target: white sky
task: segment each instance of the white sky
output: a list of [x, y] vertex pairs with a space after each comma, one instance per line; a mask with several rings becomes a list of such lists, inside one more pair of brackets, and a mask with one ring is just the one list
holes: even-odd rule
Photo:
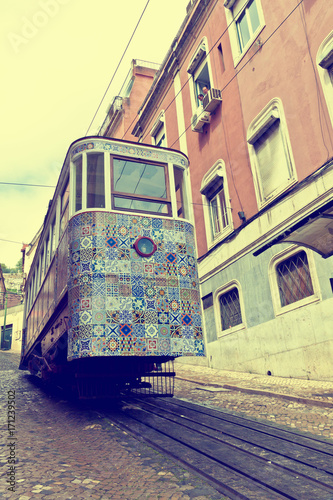
[[[1, 143], [0, 182], [55, 185], [68, 148], [72, 141], [85, 135], [87, 130], [142, 12], [147, 0], [60, 0], [6, 0], [0, 4], [1, 32], [0, 56], [1, 64], [0, 95]], [[158, 63], [162, 61], [186, 14], [186, 6], [190, 0], [150, 0], [149, 4], [123, 61], [89, 134], [93, 135], [105, 117], [106, 109], [113, 96], [117, 95], [129, 70], [131, 60], [135, 58]], [[22, 243], [29, 243], [41, 225], [54, 189], [50, 188], [15, 186], [0, 184], [0, 262], [13, 267], [21, 257]], [[18, 243], [11, 243], [2, 240], [10, 240]]]

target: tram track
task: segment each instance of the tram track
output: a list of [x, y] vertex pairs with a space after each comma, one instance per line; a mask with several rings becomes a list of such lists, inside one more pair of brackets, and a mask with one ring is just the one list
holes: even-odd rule
[[214, 486], [216, 490], [234, 500], [276, 500], [280, 499], [301, 500], [333, 500], [333, 444], [325, 441], [270, 425], [177, 399], [150, 399], [134, 399], [123, 401], [121, 410], [114, 412], [105, 412], [102, 416], [123, 430], [143, 441], [197, 474]]

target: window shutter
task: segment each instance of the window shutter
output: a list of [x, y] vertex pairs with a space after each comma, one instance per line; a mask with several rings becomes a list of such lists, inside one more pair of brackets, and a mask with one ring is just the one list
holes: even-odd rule
[[280, 123], [277, 119], [269, 129], [265, 131], [255, 143], [254, 147], [258, 164], [258, 170], [261, 189], [263, 199], [267, 199], [280, 185], [285, 183], [290, 177], [290, 175], [282, 138], [280, 130]]

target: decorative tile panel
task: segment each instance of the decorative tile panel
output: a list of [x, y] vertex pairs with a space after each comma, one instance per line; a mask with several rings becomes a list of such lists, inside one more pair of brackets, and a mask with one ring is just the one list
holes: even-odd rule
[[[194, 238], [192, 225], [183, 221], [169, 219], [104, 212], [90, 212], [75, 215], [69, 222], [70, 273], [68, 278], [69, 308], [71, 314], [68, 360], [89, 356], [181, 356], [185, 355], [204, 356], [204, 351], [199, 290], [196, 263], [193, 256]], [[150, 258], [140, 257], [132, 246], [137, 238], [144, 235], [150, 237], [157, 243], [158, 249]]]
[[86, 142], [84, 142], [75, 147], [71, 151], [71, 159], [77, 154], [83, 151], [106, 151], [115, 156], [125, 156], [144, 161], [145, 160], [155, 161], [167, 163], [172, 163], [176, 165], [185, 166], [187, 165], [187, 161], [183, 155], [164, 150], [160, 150], [155, 148], [149, 148], [146, 146], [120, 144], [116, 142], [112, 142], [109, 138], [107, 141], [99, 140], [93, 140]]

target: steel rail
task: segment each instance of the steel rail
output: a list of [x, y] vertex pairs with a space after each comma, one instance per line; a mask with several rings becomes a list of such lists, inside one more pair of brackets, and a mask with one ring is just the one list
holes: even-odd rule
[[[324, 465], [326, 459], [333, 456], [333, 444], [261, 423], [176, 399], [165, 401], [133, 398], [124, 402], [123, 412], [111, 415], [112, 423], [158, 450], [202, 477], [218, 491], [226, 495], [233, 500], [276, 499], [304, 500], [305, 499], [328, 500], [333, 498], [333, 469]], [[263, 444], [252, 436], [241, 437], [237, 432], [221, 428], [222, 424], [244, 430], [266, 439], [276, 440], [275, 446]], [[301, 448], [290, 453], [278, 450], [279, 442]], [[279, 486], [275, 476], [283, 476], [283, 487]], [[305, 451], [313, 454], [312, 458], [306, 460]], [[200, 421], [200, 418], [210, 418], [210, 423]], [[214, 418], [218, 425], [211, 423]], [[109, 414], [103, 418], [110, 420]], [[220, 479], [227, 475], [226, 481]], [[246, 487], [244, 481], [250, 482]], [[187, 411], [191, 415], [184, 415]], [[284, 465], [283, 460], [289, 463]], [[222, 469], [217, 471], [216, 466]]]

